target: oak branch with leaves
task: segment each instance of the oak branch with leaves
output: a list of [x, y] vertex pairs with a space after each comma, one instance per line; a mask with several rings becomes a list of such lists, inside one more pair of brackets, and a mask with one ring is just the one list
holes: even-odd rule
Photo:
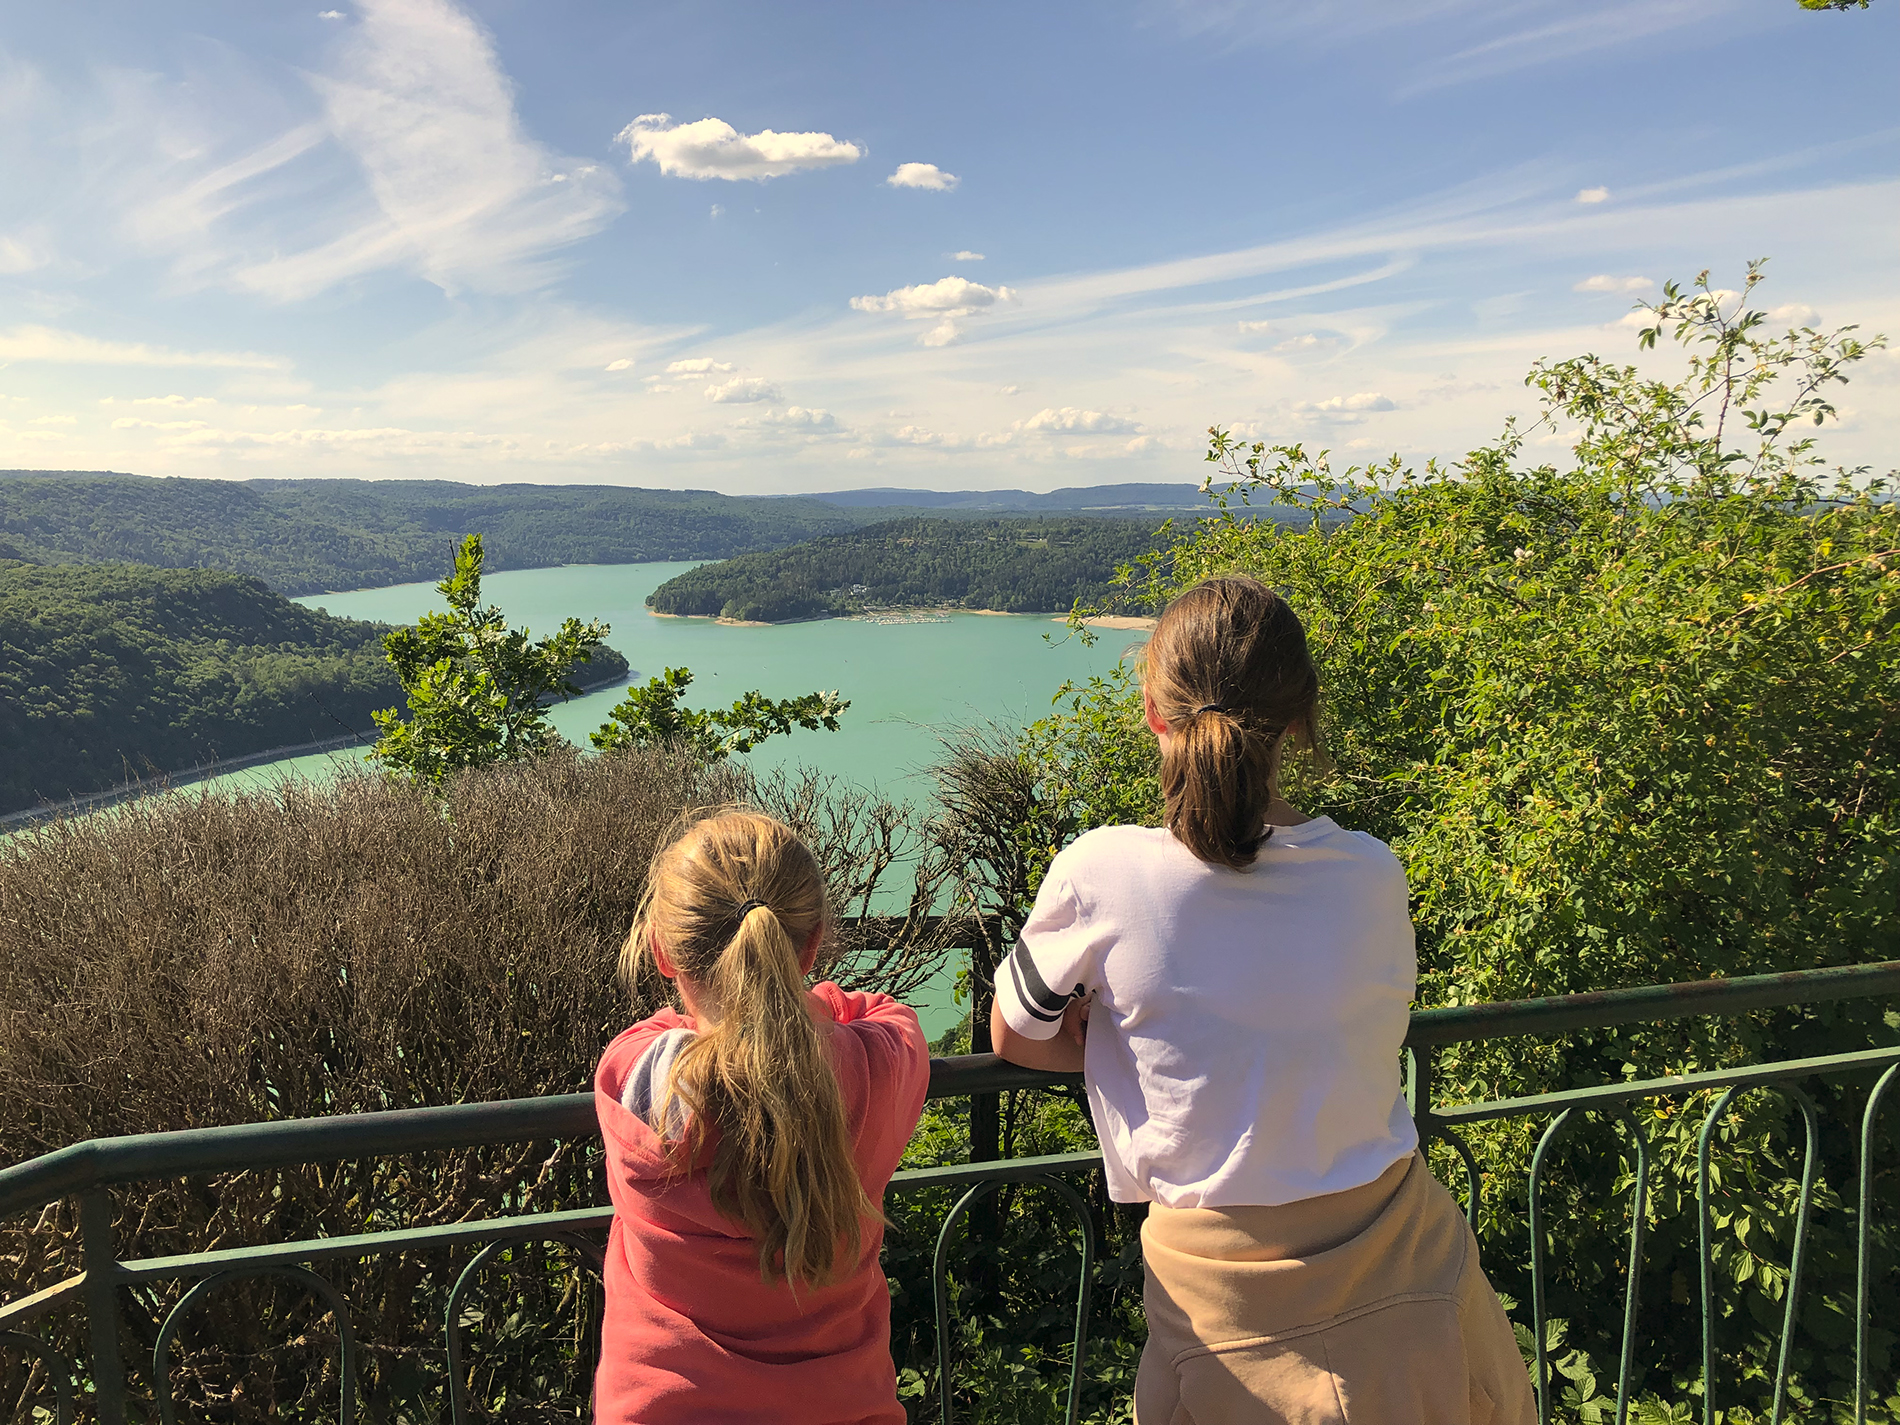
[[839, 731], [839, 716], [851, 705], [834, 691], [816, 692], [778, 701], [751, 690], [727, 708], [696, 710], [680, 706], [679, 699], [694, 679], [688, 668], [669, 668], [642, 687], [629, 687], [626, 696], [610, 713], [612, 719], [589, 737], [595, 748], [605, 751], [653, 744], [684, 748], [708, 763], [722, 760], [731, 754], [749, 751], [771, 736], [788, 734], [796, 727], [813, 730]]

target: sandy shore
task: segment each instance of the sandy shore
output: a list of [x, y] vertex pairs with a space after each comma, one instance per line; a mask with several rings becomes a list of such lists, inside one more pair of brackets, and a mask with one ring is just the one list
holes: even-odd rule
[[[648, 616], [659, 618], [696, 619], [732, 627], [778, 627], [794, 623], [818, 621], [835, 615], [827, 615], [775, 622], [738, 620], [702, 615], [678, 615], [647, 609]], [[1001, 617], [1038, 617], [1003, 610], [969, 609], [956, 606], [927, 607], [923, 606], [907, 607], [900, 610], [881, 610], [872, 612], [898, 612], [941, 615], [960, 614]], [[1116, 630], [1151, 631], [1155, 625], [1155, 619], [1130, 616], [1102, 616], [1086, 620], [1087, 625], [1093, 628]], [[1054, 618], [1054, 622], [1067, 623], [1065, 615]]]
[[671, 614], [647, 609], [648, 616], [658, 618], [707, 621], [723, 626], [759, 628], [778, 627], [796, 623], [821, 621], [834, 615], [821, 615], [775, 622], [731, 619], [716, 616]]
[[[1101, 629], [1151, 631], [1155, 626], [1156, 620], [1152, 618], [1129, 616], [1101, 616], [1083, 620], [1088, 627]], [[1068, 618], [1064, 617], [1052, 621], [1066, 624]]]

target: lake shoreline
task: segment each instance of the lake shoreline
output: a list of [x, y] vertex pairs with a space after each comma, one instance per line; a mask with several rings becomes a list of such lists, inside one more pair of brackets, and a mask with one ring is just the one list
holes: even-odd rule
[[[185, 769], [157, 772], [97, 791], [0, 814], [0, 826], [20, 826], [109, 808], [145, 795], [180, 789], [229, 773], [293, 758], [338, 751], [352, 746], [371, 747], [377, 738], [353, 732], [336, 737], [266, 749], [227, 759], [214, 758]], [[582, 685], [577, 698], [631, 681], [635, 673], [630, 665], [628, 673]]]
[[[840, 613], [813, 615], [776, 621], [731, 619], [723, 616], [674, 614], [648, 609], [648, 616], [655, 618], [701, 621], [727, 627], [773, 628], [841, 619], [850, 620], [890, 614], [908, 614], [938, 616], [962, 614], [984, 617], [1037, 618], [1050, 617], [1046, 611], [1023, 612], [991, 609], [974, 609], [957, 605], [869, 607], [856, 613]], [[1085, 626], [1115, 630], [1152, 631], [1156, 619], [1136, 616], [1105, 615], [1084, 619]], [[1062, 614], [1050, 618], [1053, 622], [1068, 623], [1068, 615]]]

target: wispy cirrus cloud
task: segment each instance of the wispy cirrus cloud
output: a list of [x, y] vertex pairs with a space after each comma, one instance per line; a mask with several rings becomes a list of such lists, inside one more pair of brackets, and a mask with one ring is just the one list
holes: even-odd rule
[[[29, 68], [0, 76], [0, 120], [8, 124], [18, 161], [13, 183], [0, 186], [0, 232], [16, 244], [10, 265], [44, 266], [49, 253], [76, 270], [98, 272], [152, 256], [167, 264], [174, 289], [226, 286], [282, 303], [302, 300], [376, 272], [416, 275], [450, 292], [517, 294], [542, 289], [560, 272], [559, 252], [603, 227], [620, 211], [619, 181], [606, 164], [560, 154], [526, 133], [490, 33], [454, 0], [361, 0], [347, 24], [327, 33], [312, 64], [287, 74], [225, 48], [194, 50], [178, 74], [104, 65], [57, 82]], [[15, 227], [7, 188], [32, 204], [30, 232]]]
[[1639, 276], [1620, 277], [1607, 274], [1596, 274], [1574, 284], [1572, 291], [1609, 293], [1643, 292], [1653, 289], [1656, 285], [1650, 278]]
[[138, 342], [104, 339], [50, 327], [25, 325], [0, 330], [0, 362], [9, 362], [154, 367], [196, 367], [257, 370], [283, 370], [291, 364], [282, 358], [254, 352], [190, 351]]
[[282, 300], [306, 297], [353, 276], [391, 266], [409, 268], [447, 291], [524, 292], [545, 285], [554, 275], [550, 254], [601, 229], [620, 209], [618, 181], [595, 162], [561, 156], [525, 134], [491, 36], [469, 13], [447, 0], [363, 0], [333, 69], [313, 76], [328, 132], [356, 158], [374, 201], [374, 210], [325, 243], [239, 268], [237, 282]]
[[1269, 0], [1153, 0], [1150, 16], [1190, 35], [1239, 44], [1295, 45], [1319, 51], [1352, 46], [1362, 51], [1383, 35], [1403, 37], [1403, 63], [1393, 96], [1402, 99], [1594, 53], [1640, 45], [1719, 21], [1728, 28], [1753, 27], [1787, 17], [1744, 14], [1723, 0], [1626, 0], [1594, 5], [1576, 5], [1563, 0], [1308, 0], [1296, 6]]

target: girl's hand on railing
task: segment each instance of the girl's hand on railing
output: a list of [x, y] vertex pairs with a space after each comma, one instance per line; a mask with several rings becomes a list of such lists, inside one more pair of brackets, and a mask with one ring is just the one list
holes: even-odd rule
[[1092, 995], [1079, 998], [1071, 999], [1064, 1011], [1061, 1029], [1062, 1034], [1078, 1045], [1085, 1044], [1089, 1014], [1092, 1003]]

